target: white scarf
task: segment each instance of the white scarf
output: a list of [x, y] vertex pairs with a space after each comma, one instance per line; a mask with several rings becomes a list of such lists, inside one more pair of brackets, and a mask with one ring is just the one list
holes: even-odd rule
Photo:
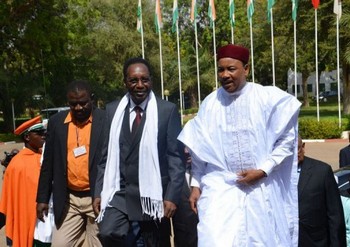
[[[162, 194], [162, 188], [157, 144], [158, 136], [158, 112], [156, 99], [154, 93], [150, 91], [148, 105], [146, 108], [146, 119], [140, 143], [139, 154], [139, 185], [142, 213], [150, 216], [154, 219], [162, 219], [164, 212]], [[104, 176], [103, 185], [103, 189], [101, 193], [101, 211], [97, 219], [97, 222], [102, 221], [105, 209], [109, 206], [110, 201], [112, 200], [115, 193], [120, 190], [120, 154], [119, 139], [125, 110], [129, 102], [130, 96], [128, 92], [121, 100], [116, 110], [111, 124], [110, 131], [107, 160]]]

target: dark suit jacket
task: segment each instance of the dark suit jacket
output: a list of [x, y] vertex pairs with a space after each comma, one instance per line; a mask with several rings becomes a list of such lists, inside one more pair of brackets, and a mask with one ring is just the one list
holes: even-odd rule
[[340, 168], [346, 166], [350, 166], [350, 145], [349, 145], [345, 147], [340, 150], [339, 155], [339, 166]]
[[182, 192], [181, 201], [177, 208], [176, 212], [173, 218], [174, 235], [175, 245], [181, 247], [197, 247], [198, 238], [197, 233], [198, 215], [191, 209], [189, 199], [191, 191], [186, 180], [183, 185], [183, 188]]
[[[69, 111], [64, 111], [56, 114], [51, 117], [48, 123], [47, 136], [45, 146], [44, 157], [39, 179], [37, 198], [37, 203], [48, 203], [52, 191], [53, 193], [53, 205], [56, 225], [60, 225], [62, 223], [64, 210], [68, 201], [67, 172], [67, 144], [68, 124], [65, 124], [64, 121]], [[104, 117], [104, 111], [99, 109], [94, 109], [92, 115], [92, 123], [90, 140], [89, 161], [89, 176], [91, 195], [93, 197], [94, 188], [96, 179], [97, 167], [101, 157], [101, 152], [100, 148], [103, 143], [102, 129]]]
[[311, 158], [305, 157], [305, 158], [301, 165], [301, 169], [298, 186], [299, 212], [299, 246], [302, 247], [323, 246], [346, 247], [346, 235], [344, 217], [342, 205], [339, 192], [331, 167], [325, 163]]
[[[176, 139], [181, 130], [181, 124], [180, 117], [175, 104], [157, 98], [158, 116], [158, 153], [163, 192], [163, 199], [178, 204], [180, 200], [182, 188], [184, 180], [185, 166], [183, 160], [183, 145]], [[146, 116], [145, 111], [142, 117], [141, 124], [133, 140], [132, 138], [129, 126], [129, 114], [126, 109], [119, 141], [121, 150], [120, 158], [121, 180], [121, 192], [117, 192], [111, 204], [127, 214], [130, 220], [143, 220], [139, 195], [138, 168], [138, 155], [139, 145]], [[110, 102], [106, 107], [105, 136], [106, 141], [102, 150], [102, 160], [98, 167], [98, 172], [95, 195], [98, 197], [102, 190], [104, 172], [107, 158], [109, 133], [111, 123], [117, 108], [119, 101]]]

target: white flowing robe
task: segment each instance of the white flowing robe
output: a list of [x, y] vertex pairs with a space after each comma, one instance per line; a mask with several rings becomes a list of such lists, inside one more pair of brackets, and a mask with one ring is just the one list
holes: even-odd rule
[[[192, 169], [193, 175], [192, 186], [200, 187], [202, 192], [197, 205], [199, 214], [198, 235], [198, 246], [238, 247], [251, 246], [279, 247], [297, 246], [298, 240], [297, 158], [297, 120], [300, 106], [300, 102], [292, 96], [275, 87], [264, 87], [258, 84], [248, 83], [240, 91], [229, 95], [222, 87], [212, 93], [203, 101], [197, 116], [186, 124], [178, 139], [189, 148], [192, 156]], [[236, 184], [237, 172], [249, 169], [262, 169], [268, 176], [260, 180], [252, 186]]]

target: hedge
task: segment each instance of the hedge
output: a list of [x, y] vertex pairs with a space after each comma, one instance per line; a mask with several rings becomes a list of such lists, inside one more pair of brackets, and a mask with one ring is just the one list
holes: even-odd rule
[[338, 121], [334, 120], [320, 120], [318, 123], [317, 119], [301, 118], [303, 119], [299, 119], [299, 132], [300, 136], [304, 139], [327, 139], [340, 138], [342, 134], [343, 130], [343, 129], [339, 127]]

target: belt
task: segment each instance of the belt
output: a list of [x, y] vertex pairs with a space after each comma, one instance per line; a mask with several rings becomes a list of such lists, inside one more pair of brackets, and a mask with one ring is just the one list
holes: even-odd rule
[[69, 188], [68, 192], [73, 195], [77, 197], [91, 197], [91, 191], [89, 190], [84, 191], [80, 191], [70, 190]]

